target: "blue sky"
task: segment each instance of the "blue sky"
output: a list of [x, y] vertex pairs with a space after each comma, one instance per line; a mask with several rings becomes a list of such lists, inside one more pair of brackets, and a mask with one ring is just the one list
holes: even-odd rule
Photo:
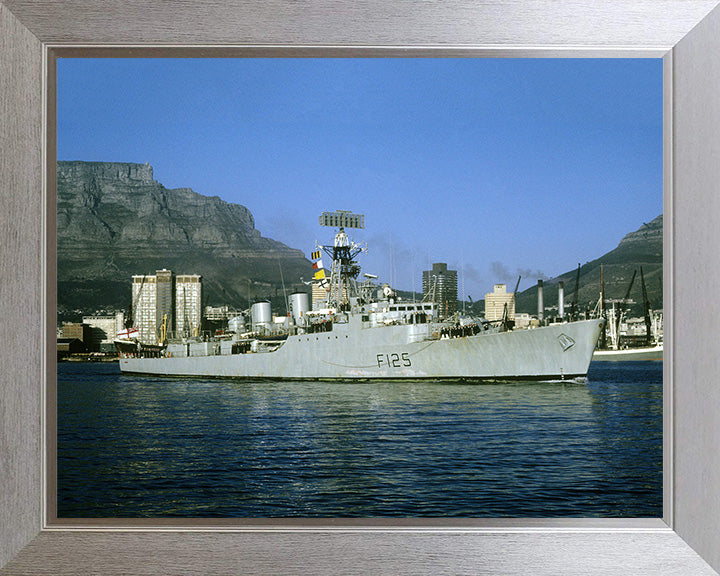
[[654, 59], [227, 59], [61, 59], [58, 63], [58, 160], [151, 163], [155, 179], [168, 188], [191, 187], [195, 192], [248, 206], [261, 233], [310, 254], [316, 242], [331, 243], [333, 230], [318, 226], [319, 213], [341, 209], [366, 214], [366, 229], [351, 232], [354, 239], [368, 244], [369, 252], [359, 258], [365, 272], [377, 274], [400, 290], [421, 289], [421, 272], [433, 262], [444, 262], [461, 273], [459, 290], [475, 299], [483, 298], [495, 282], [507, 282], [510, 290], [522, 273], [521, 291], [542, 276], [551, 278], [612, 250], [624, 236], [662, 213], [662, 60]]

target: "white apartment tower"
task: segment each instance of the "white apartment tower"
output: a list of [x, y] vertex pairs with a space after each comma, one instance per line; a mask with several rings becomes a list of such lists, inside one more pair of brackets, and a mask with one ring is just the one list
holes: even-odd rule
[[171, 337], [183, 337], [199, 335], [202, 321], [202, 277], [198, 275], [175, 275], [169, 270], [158, 270], [155, 275], [133, 275], [132, 280], [132, 316], [134, 326], [138, 327], [140, 341], [149, 344], [157, 344]]
[[144, 343], [153, 344], [157, 344], [158, 338], [156, 331], [156, 322], [157, 314], [156, 305], [157, 299], [156, 280], [156, 276], [152, 275], [134, 275], [132, 278], [132, 308], [131, 313], [134, 326], [138, 327], [139, 331], [139, 340]]
[[202, 277], [199, 275], [177, 275], [175, 283], [175, 329], [177, 337], [199, 336], [201, 331], [202, 315]]
[[489, 321], [495, 321], [502, 320], [506, 305], [508, 318], [512, 321], [515, 317], [515, 293], [507, 293], [507, 288], [505, 284], [495, 284], [492, 293], [485, 294], [485, 318]]

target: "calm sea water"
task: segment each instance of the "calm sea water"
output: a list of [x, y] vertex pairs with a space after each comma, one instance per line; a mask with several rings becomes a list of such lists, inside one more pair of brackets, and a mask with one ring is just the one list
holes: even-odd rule
[[592, 363], [588, 383], [352, 383], [256, 382], [204, 379], [184, 380], [121, 375], [116, 364], [68, 363], [58, 365], [58, 516], [65, 517], [660, 517], [662, 513], [662, 363]]

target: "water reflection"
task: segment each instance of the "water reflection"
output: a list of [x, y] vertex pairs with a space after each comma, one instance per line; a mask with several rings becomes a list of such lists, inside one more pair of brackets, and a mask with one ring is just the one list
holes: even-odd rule
[[591, 372], [589, 383], [490, 383], [375, 382], [345, 383], [154, 379], [121, 375], [112, 365], [60, 365], [58, 379], [58, 471], [59, 515], [89, 517], [124, 516], [275, 517], [308, 516], [660, 516], [662, 495], [660, 479], [662, 410], [661, 391], [662, 367], [648, 370], [602, 368]]

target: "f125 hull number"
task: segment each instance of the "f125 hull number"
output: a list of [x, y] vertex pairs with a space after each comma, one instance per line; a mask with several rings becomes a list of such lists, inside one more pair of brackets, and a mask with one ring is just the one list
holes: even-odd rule
[[409, 353], [406, 352], [401, 354], [396, 353], [386, 354], [379, 353], [376, 357], [378, 368], [382, 368], [393, 367], [391, 368], [410, 367], [412, 364], [409, 357]]

